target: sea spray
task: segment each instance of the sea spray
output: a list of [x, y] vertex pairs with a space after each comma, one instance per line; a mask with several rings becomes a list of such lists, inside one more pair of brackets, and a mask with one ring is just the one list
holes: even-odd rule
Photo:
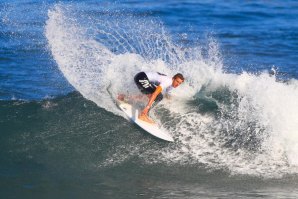
[[[131, 93], [138, 92], [133, 83], [133, 77], [136, 72], [150, 70], [163, 72], [172, 75], [178, 71], [184, 74], [187, 82], [174, 92], [175, 99], [169, 102], [163, 103], [153, 111], [160, 113], [154, 115], [158, 120], [168, 121], [166, 125], [176, 139], [176, 143], [162, 149], [152, 146], [139, 155], [135, 150], [130, 154], [122, 154], [119, 150], [105, 162], [121, 162], [130, 157], [138, 155], [147, 163], [165, 162], [169, 164], [181, 164], [204, 165], [211, 169], [225, 169], [235, 174], [246, 174], [272, 177], [290, 173], [297, 173], [297, 133], [298, 93], [297, 84], [291, 82], [285, 83], [280, 82], [265, 72], [258, 75], [246, 73], [238, 74], [227, 74], [222, 71], [222, 58], [219, 51], [219, 47], [215, 39], [210, 37], [205, 56], [201, 51], [201, 46], [182, 48], [175, 44], [161, 22], [144, 17], [114, 13], [106, 13], [102, 15], [98, 15], [93, 19], [78, 13], [74, 8], [59, 3], [49, 11], [49, 17], [45, 29], [45, 34], [48, 40], [50, 50], [61, 71], [66, 78], [84, 97], [93, 101], [99, 106], [116, 114], [121, 114], [106, 90], [110, 88], [114, 98], [120, 92]], [[126, 148], [133, 148], [134, 144], [128, 142]], [[168, 112], [164, 119], [162, 113]], [[205, 107], [203, 112], [201, 107]]]

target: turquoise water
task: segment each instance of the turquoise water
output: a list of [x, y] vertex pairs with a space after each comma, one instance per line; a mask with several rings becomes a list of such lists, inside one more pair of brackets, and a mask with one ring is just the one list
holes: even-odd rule
[[[0, 1], [0, 190], [2, 198], [256, 198], [297, 198], [298, 148], [298, 81], [297, 55], [298, 45], [298, 25], [297, 21], [298, 5], [295, 1], [246, 1], [242, 2], [192, 1], [157, 2], [153, 1], [87, 1], [81, 2], [57, 1]], [[152, 117], [173, 135], [175, 142], [170, 143], [154, 138], [128, 121], [111, 100], [119, 93], [133, 94], [138, 92], [131, 77], [140, 70], [155, 70], [171, 75], [179, 71], [185, 75], [187, 82], [174, 92], [172, 101], [164, 101], [152, 111]], [[107, 88], [111, 89], [112, 96], [108, 95]]]

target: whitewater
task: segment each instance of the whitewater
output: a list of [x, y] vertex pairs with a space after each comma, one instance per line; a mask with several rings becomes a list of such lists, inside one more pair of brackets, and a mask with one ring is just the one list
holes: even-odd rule
[[[207, 38], [206, 46], [197, 42], [191, 46], [184, 46], [180, 43], [173, 42], [172, 35], [168, 32], [160, 19], [135, 16], [129, 13], [107, 11], [98, 18], [78, 11], [74, 7], [61, 4], [57, 4], [49, 10], [44, 33], [47, 39], [49, 50], [63, 75], [75, 89], [81, 93], [85, 98], [94, 102], [100, 107], [116, 115], [124, 116], [115, 105], [107, 91], [110, 85], [114, 98], [119, 93], [133, 94], [138, 92], [132, 78], [138, 71], [157, 71], [171, 75], [180, 72], [186, 77], [186, 83], [174, 91], [174, 99], [170, 101], [165, 101], [153, 111], [153, 117], [165, 126], [171, 132], [175, 139], [175, 144], [161, 149], [156, 147], [149, 148], [140, 156], [146, 164], [160, 163], [186, 165], [203, 165], [211, 170], [226, 170], [233, 174], [240, 174], [267, 177], [279, 177], [288, 174], [298, 174], [298, 81], [294, 79], [284, 81], [277, 79], [275, 74], [265, 71], [257, 73], [242, 72], [237, 74], [228, 73], [223, 68], [223, 60], [218, 42], [211, 36]], [[131, 154], [114, 154], [99, 166], [121, 163], [137, 153], [138, 147], [132, 147]]]

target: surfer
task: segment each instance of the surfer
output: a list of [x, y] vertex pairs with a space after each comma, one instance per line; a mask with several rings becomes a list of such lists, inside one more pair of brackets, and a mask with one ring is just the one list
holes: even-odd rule
[[154, 123], [154, 121], [149, 118], [148, 113], [150, 109], [163, 99], [163, 94], [166, 94], [168, 96], [169, 92], [174, 88], [177, 88], [180, 84], [184, 82], [184, 78], [182, 74], [178, 73], [171, 78], [164, 74], [156, 72], [140, 72], [135, 75], [134, 80], [139, 90], [149, 98], [149, 100], [145, 108], [144, 108], [139, 116], [139, 119], [150, 123]]

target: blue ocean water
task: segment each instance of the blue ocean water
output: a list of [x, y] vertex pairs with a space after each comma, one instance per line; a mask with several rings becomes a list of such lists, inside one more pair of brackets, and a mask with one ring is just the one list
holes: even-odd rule
[[[298, 168], [298, 54], [298, 2], [293, 0], [279, 1], [177, 1], [93, 1], [0, 1], [0, 193], [5, 198], [224, 198], [297, 198]], [[112, 100], [119, 93], [132, 93], [137, 92], [132, 79], [133, 75], [140, 70], [156, 70], [170, 75], [180, 71], [186, 76], [186, 83], [174, 93], [173, 100], [165, 101], [152, 111], [152, 117], [173, 135], [175, 142], [169, 143], [153, 138], [126, 120]], [[114, 96], [108, 96], [108, 87]]]

